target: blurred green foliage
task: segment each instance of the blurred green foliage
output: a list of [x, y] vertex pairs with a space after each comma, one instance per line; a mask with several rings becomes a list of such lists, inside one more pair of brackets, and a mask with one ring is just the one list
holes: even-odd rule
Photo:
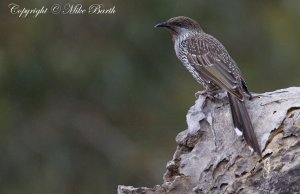
[[[204, 30], [218, 38], [225, 46], [241, 68], [252, 92], [264, 92], [287, 87], [300, 85], [300, 11], [300, 2], [291, 0], [277, 1], [216, 0], [212, 1], [197, 0], [183, 1], [141, 1], [137, 0], [119, 1], [101, 1], [107, 8], [115, 4], [117, 13], [113, 15], [54, 15], [49, 13], [35, 18], [30, 17], [22, 18], [11, 14], [8, 7], [9, 1], [0, 2], [0, 142], [0, 193], [26, 193], [30, 194], [65, 193], [116, 193], [117, 184], [140, 186], [150, 186], [161, 184], [166, 162], [171, 159], [176, 145], [174, 139], [177, 133], [186, 128], [185, 114], [194, 101], [194, 93], [202, 88], [192, 78], [175, 57], [170, 36], [167, 32], [153, 28], [156, 23], [178, 15], [190, 16], [200, 22]], [[49, 6], [55, 3], [81, 3], [86, 7], [99, 1], [90, 0], [50, 1], [38, 1], [14, 2], [26, 8]]]

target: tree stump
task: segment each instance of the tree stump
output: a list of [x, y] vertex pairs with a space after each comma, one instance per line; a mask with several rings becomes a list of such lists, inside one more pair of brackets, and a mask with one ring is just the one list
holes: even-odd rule
[[263, 152], [262, 160], [257, 154], [252, 152], [241, 137], [236, 134], [233, 126], [228, 99], [225, 93], [212, 100], [201, 96], [196, 101], [195, 105], [191, 107], [186, 116], [188, 128], [177, 135], [176, 140], [178, 145], [172, 160], [167, 163], [167, 170], [164, 176], [164, 183], [151, 188], [142, 187], [140, 188], [135, 188], [131, 186], [118, 186], [118, 194], [140, 194], [140, 193], [151, 194], [169, 193], [174, 194], [197, 193], [211, 193], [215, 194], [222, 193], [256, 193], [260, 194], [279, 193], [300, 193], [300, 88], [294, 87], [261, 94], [253, 94], [253, 99], [245, 102], [255, 130], [258, 141]]

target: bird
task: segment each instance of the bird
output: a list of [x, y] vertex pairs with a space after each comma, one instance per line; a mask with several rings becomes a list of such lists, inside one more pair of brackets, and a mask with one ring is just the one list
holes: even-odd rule
[[245, 105], [245, 100], [251, 100], [252, 96], [248, 89], [244, 78], [240, 70], [237, 65], [221, 42], [214, 37], [204, 32], [202, 28], [198, 22], [186, 16], [176, 16], [154, 26], [157, 28], [164, 28], [171, 33], [175, 51], [177, 57], [186, 68], [198, 82], [206, 89], [195, 95], [204, 95], [209, 97], [213, 97], [222, 91], [226, 91], [229, 101], [232, 117], [234, 127], [242, 133], [247, 144], [261, 157], [262, 153], [255, 133], [254, 128]]

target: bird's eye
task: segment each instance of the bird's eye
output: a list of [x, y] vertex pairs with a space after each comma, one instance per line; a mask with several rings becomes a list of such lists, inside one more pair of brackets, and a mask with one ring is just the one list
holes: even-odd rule
[[173, 25], [179, 27], [183, 27], [182, 24], [183, 23], [177, 22], [173, 22]]

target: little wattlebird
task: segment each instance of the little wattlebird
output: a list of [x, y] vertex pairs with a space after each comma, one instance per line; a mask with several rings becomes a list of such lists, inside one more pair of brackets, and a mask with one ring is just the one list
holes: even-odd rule
[[230, 56], [225, 48], [217, 39], [210, 35], [205, 33], [197, 22], [190, 18], [182, 16], [178, 16], [156, 25], [155, 27], [161, 27], [166, 29], [171, 33], [174, 44], [175, 51], [178, 58], [197, 81], [199, 83], [204, 86], [206, 90], [200, 93], [200, 94], [212, 97], [220, 91], [224, 89], [227, 93], [230, 105], [234, 127], [242, 132], [247, 144], [256, 152], [261, 156], [261, 152], [249, 115], [245, 106], [245, 98], [251, 99], [251, 95], [247, 88], [245, 81], [235, 61]]

